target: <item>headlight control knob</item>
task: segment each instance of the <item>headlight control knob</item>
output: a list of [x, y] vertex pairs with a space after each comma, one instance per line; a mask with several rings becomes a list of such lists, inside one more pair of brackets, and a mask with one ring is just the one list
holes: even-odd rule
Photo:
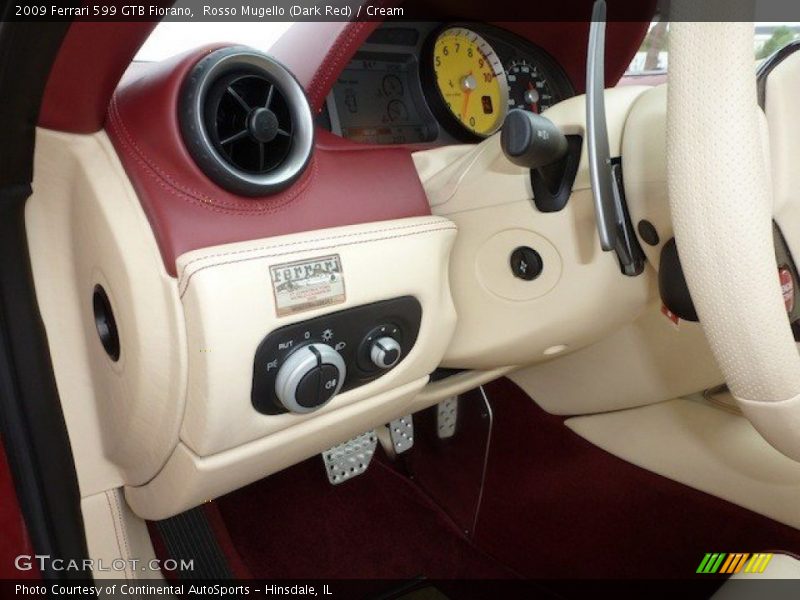
[[318, 409], [328, 402], [341, 390], [346, 374], [346, 365], [341, 355], [327, 344], [314, 343], [300, 348], [290, 355], [279, 369], [275, 382], [277, 398], [281, 405], [292, 413], [307, 413]]
[[402, 349], [399, 343], [392, 337], [385, 336], [374, 341], [370, 349], [370, 358], [374, 365], [381, 369], [389, 369], [396, 365], [401, 357]]

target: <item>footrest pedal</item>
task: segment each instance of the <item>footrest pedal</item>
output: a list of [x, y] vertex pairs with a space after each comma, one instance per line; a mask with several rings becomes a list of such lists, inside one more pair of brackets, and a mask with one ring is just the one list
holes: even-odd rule
[[366, 471], [375, 452], [378, 440], [375, 430], [370, 430], [323, 452], [322, 455], [327, 475], [330, 483], [336, 485], [340, 484], [362, 474]]
[[441, 401], [437, 406], [437, 434], [440, 439], [447, 439], [454, 436], [456, 429], [458, 413], [458, 396], [454, 396]]
[[399, 454], [405, 452], [414, 446], [414, 435], [413, 416], [409, 414], [394, 420], [389, 423], [389, 429], [392, 445], [395, 453]]

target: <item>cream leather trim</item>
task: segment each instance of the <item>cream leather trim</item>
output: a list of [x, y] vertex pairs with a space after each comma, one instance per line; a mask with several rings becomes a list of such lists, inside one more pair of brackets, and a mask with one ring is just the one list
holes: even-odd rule
[[[667, 176], [666, 140], [667, 132], [667, 104], [668, 88], [666, 84], [651, 89], [639, 97], [632, 107], [625, 126], [622, 149], [625, 191], [632, 222], [636, 224], [643, 219], [650, 221], [658, 232], [661, 241], [655, 247], [642, 242], [642, 247], [651, 265], [658, 271], [661, 249], [674, 235], [669, 203]], [[768, 153], [770, 133], [764, 120], [759, 118], [763, 146]], [[782, 130], [790, 112], [788, 107], [783, 107], [778, 119]], [[792, 92], [782, 88], [781, 93], [788, 95], [791, 101], [794, 97]], [[795, 214], [786, 217], [795, 219]]]
[[[164, 518], [284, 468], [363, 431], [407, 413], [447, 348], [457, 319], [448, 285], [449, 255], [457, 227], [445, 217], [426, 217], [346, 227], [205, 249], [178, 257], [179, 280], [166, 275], [149, 223], [104, 132], [82, 136], [39, 131], [37, 142], [35, 192], [28, 204], [26, 215], [37, 295], [44, 320], [87, 515], [91, 514], [92, 553], [111, 556], [112, 531], [119, 532], [125, 511], [118, 506], [104, 516], [99, 511], [122, 484], [140, 515]], [[410, 294], [420, 301], [424, 313], [416, 346], [400, 365], [376, 381], [340, 395], [319, 412], [309, 415], [260, 416], [250, 405], [253, 356], [261, 339], [277, 327], [337, 310]], [[325, 253], [338, 253], [344, 266], [347, 298], [343, 304], [277, 319], [268, 266]], [[96, 283], [104, 286], [114, 309], [123, 348], [117, 364], [105, 355], [95, 330], [91, 298]]]
[[564, 357], [512, 373], [509, 377], [549, 413], [563, 415], [587, 414], [610, 411], [659, 402], [718, 385], [724, 380], [709, 349], [702, 330], [698, 324], [682, 321], [677, 327], [660, 312], [661, 301], [654, 301], [635, 321], [595, 344]]
[[[768, 125], [774, 205], [774, 216], [794, 257], [800, 256], [800, 201], [797, 194], [800, 189], [800, 170], [797, 166], [800, 162], [800, 113], [797, 109], [797, 90], [800, 85], [800, 52], [795, 52], [774, 69], [768, 77], [766, 88], [766, 116]], [[772, 432], [769, 440], [788, 455], [800, 434], [800, 399], [796, 398], [763, 406], [744, 399], [738, 399], [739, 406], [747, 417], [761, 430]]]
[[[459, 230], [451, 261], [450, 285], [458, 315], [458, 325], [442, 366], [487, 370], [513, 365], [525, 365], [553, 359], [553, 352], [574, 352], [597, 341], [634, 320], [651, 299], [650, 271], [633, 279], [622, 275], [615, 255], [601, 251], [598, 240], [585, 145], [572, 197], [562, 212], [541, 214], [533, 205], [529, 171], [511, 164], [502, 154], [499, 135], [494, 135], [477, 146], [440, 148], [414, 154], [414, 160], [434, 212], [455, 221]], [[606, 97], [611, 151], [617, 156], [621, 150], [622, 133], [631, 105], [650, 88], [633, 87], [608, 90]], [[566, 100], [547, 111], [547, 116], [566, 133], [583, 135], [585, 128], [585, 97]], [[514, 277], [509, 266], [510, 255], [517, 246], [529, 246], [538, 251], [544, 262], [543, 274], [529, 283]]]
[[[448, 263], [457, 228], [447, 218], [422, 217], [352, 226], [209, 248], [182, 255], [178, 260], [178, 285], [184, 309], [188, 344], [188, 392], [180, 443], [163, 470], [144, 486], [126, 486], [126, 497], [137, 514], [150, 519], [164, 518], [231, 491], [312, 456], [355, 435], [425, 406], [415, 399], [441, 361], [457, 321], [448, 286]], [[322, 409], [308, 414], [261, 415], [250, 405], [253, 359], [257, 346], [268, 333], [280, 327], [339, 310], [406, 295], [415, 296], [422, 306], [422, 321], [415, 346], [399, 365], [373, 382], [338, 395]], [[333, 253], [340, 255], [347, 297], [345, 303], [278, 318], [268, 267]]]
[[[129, 581], [139, 579], [162, 579], [161, 569], [150, 569], [151, 563], [156, 557], [149, 535], [146, 524], [131, 512], [123, 497], [121, 489], [114, 489], [83, 498], [81, 504], [89, 556], [96, 561], [93, 575], [95, 579], [118, 579], [122, 577]], [[99, 561], [102, 561], [103, 570], [99, 570]], [[124, 570], [119, 570], [119, 566], [125, 566]], [[138, 562], [134, 569], [133, 560]], [[120, 564], [120, 559], [126, 562]]]
[[[797, 110], [797, 87], [800, 82], [800, 52], [796, 52], [788, 57], [771, 72], [767, 80], [765, 109], [768, 123], [774, 205], [776, 215], [780, 215], [784, 209], [792, 208], [796, 211], [798, 190], [800, 190], [800, 171], [797, 167], [800, 156], [800, 116]], [[787, 226], [787, 230], [792, 230], [797, 228]]]
[[[188, 340], [188, 396], [181, 436], [183, 443], [199, 456], [208, 456], [293, 427], [424, 378], [438, 366], [451, 337], [456, 319], [447, 282], [448, 259], [457, 228], [448, 220], [438, 217], [424, 217], [332, 229], [210, 248], [182, 255], [177, 262]], [[280, 327], [331, 312], [405, 295], [416, 296], [424, 310], [418, 339], [411, 353], [395, 368], [373, 382], [341, 394], [319, 411], [305, 415], [289, 414], [270, 416], [258, 414], [250, 403], [253, 361], [257, 346], [268, 333]], [[347, 300], [343, 303], [278, 319], [269, 273], [269, 266], [335, 253], [341, 257]]]
[[[277, 259], [267, 261], [273, 263], [296, 259], [295, 254], [307, 252], [339, 251], [342, 247], [360, 246], [376, 242], [399, 239], [430, 232], [446, 230], [455, 231], [455, 226], [447, 219], [432, 217], [419, 217], [393, 221], [381, 222], [322, 230], [259, 240], [206, 248], [181, 255], [177, 260], [180, 297], [185, 295], [193, 276], [202, 270], [258, 259]], [[380, 277], [379, 272], [373, 276]]]
[[[82, 136], [38, 130], [36, 146], [34, 192], [26, 206], [26, 224], [37, 297], [47, 333], [55, 374], [83, 496], [89, 496], [127, 483], [138, 484], [151, 479], [164, 464], [177, 443], [184, 403], [186, 374], [183, 318], [175, 280], [166, 274], [150, 225], [105, 133]], [[122, 354], [116, 364], [107, 357], [96, 334], [92, 308], [92, 295], [95, 284], [102, 284], [110, 298], [122, 342]]]
[[642, 242], [641, 246], [650, 264], [657, 270], [659, 266], [661, 251], [665, 243], [674, 237], [667, 190], [666, 154], [667, 86], [663, 85], [654, 88], [641, 95], [633, 105], [625, 126], [622, 149], [625, 192], [632, 223], [636, 225], [640, 220], [646, 219], [654, 225], [659, 235], [660, 243], [654, 247]]
[[414, 400], [413, 411], [421, 410], [446, 399], [464, 393], [508, 374], [513, 371], [514, 367], [502, 367], [486, 371], [467, 371], [459, 373], [438, 381], [428, 383]]
[[[629, 322], [644, 308], [649, 298], [648, 274], [635, 278], [624, 278], [613, 255], [604, 253], [599, 249], [590, 190], [575, 193], [564, 211], [554, 214], [538, 214], [526, 198], [503, 205], [448, 214], [459, 226], [459, 235], [454, 248], [450, 274], [451, 289], [459, 318], [457, 328], [442, 365], [456, 368], [491, 369], [507, 365], [536, 363], [552, 357], [544, 353], [552, 347], [565, 346], [571, 352], [593, 343]], [[544, 260], [545, 273], [536, 281], [524, 282], [513, 277], [508, 260], [516, 247], [526, 245], [539, 251]], [[498, 182], [498, 195], [503, 195], [513, 183]]]
[[709, 405], [699, 399], [678, 399], [650, 406], [612, 413], [567, 419], [566, 425], [576, 433], [601, 448], [631, 463], [694, 488], [721, 498], [793, 527], [800, 528], [800, 513], [797, 509], [797, 499], [800, 495], [800, 464], [786, 457], [769, 445], [745, 418]]
[[[630, 111], [640, 97], [653, 88], [647, 86], [624, 86], [605, 90], [606, 115], [611, 156], [621, 156], [623, 149], [623, 135]], [[545, 112], [545, 116], [559, 126], [565, 134], [585, 136], [586, 126], [586, 97], [582, 94], [555, 105]], [[591, 183], [588, 162], [588, 150], [584, 142], [580, 165], [573, 190], [591, 190]]]
[[800, 452], [798, 452], [798, 437], [800, 437], [800, 394], [787, 400], [772, 402], [753, 401], [735, 397], [738, 405], [744, 415], [765, 437], [775, 448], [796, 460], [800, 461]]
[[[792, 555], [784, 554], [774, 554], [763, 573], [747, 573], [743, 570], [731, 576], [728, 582], [724, 583], [711, 598], [711, 600], [751, 600], [758, 591], [762, 597], [768, 597], [772, 600], [794, 600], [796, 596], [796, 588], [793, 584], [780, 587], [770, 587], [770, 584], [758, 584], [758, 588], [746, 585], [740, 585], [735, 581], [744, 580], [751, 580], [760, 581], [772, 579], [800, 579], [800, 560]], [[763, 549], [764, 552], [770, 549]]]
[[125, 495], [134, 512], [145, 519], [163, 519], [193, 507], [208, 499], [217, 497], [299, 462], [352, 437], [410, 412], [415, 398], [427, 381], [425, 377], [415, 381], [354, 403], [349, 403], [332, 412], [318, 413], [312, 418], [297, 420], [294, 426], [257, 440], [207, 457], [200, 457], [181, 442], [160, 474], [145, 486], [125, 488]]

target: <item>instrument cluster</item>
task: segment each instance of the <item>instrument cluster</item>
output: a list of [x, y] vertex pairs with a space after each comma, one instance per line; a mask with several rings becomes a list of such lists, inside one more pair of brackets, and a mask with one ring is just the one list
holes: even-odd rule
[[489, 136], [501, 127], [509, 110], [519, 109], [539, 113], [576, 93], [560, 65], [544, 51], [528, 41], [496, 27], [483, 24], [385, 24], [374, 32], [343, 71], [328, 98], [324, 117], [333, 132], [355, 141], [382, 144], [421, 143], [452, 143], [476, 141]]

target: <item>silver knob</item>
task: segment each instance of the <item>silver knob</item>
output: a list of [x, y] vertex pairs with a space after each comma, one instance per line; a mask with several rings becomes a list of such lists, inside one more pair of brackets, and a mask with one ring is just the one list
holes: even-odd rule
[[307, 413], [318, 409], [328, 402], [341, 390], [346, 374], [346, 365], [341, 355], [330, 346], [319, 342], [302, 347], [290, 355], [280, 368], [276, 377], [275, 389], [276, 395], [281, 405], [288, 410], [295, 413]]
[[380, 338], [373, 343], [370, 350], [370, 357], [375, 366], [381, 369], [390, 369], [399, 362], [402, 354], [402, 349], [399, 343], [393, 338], [387, 336]]

